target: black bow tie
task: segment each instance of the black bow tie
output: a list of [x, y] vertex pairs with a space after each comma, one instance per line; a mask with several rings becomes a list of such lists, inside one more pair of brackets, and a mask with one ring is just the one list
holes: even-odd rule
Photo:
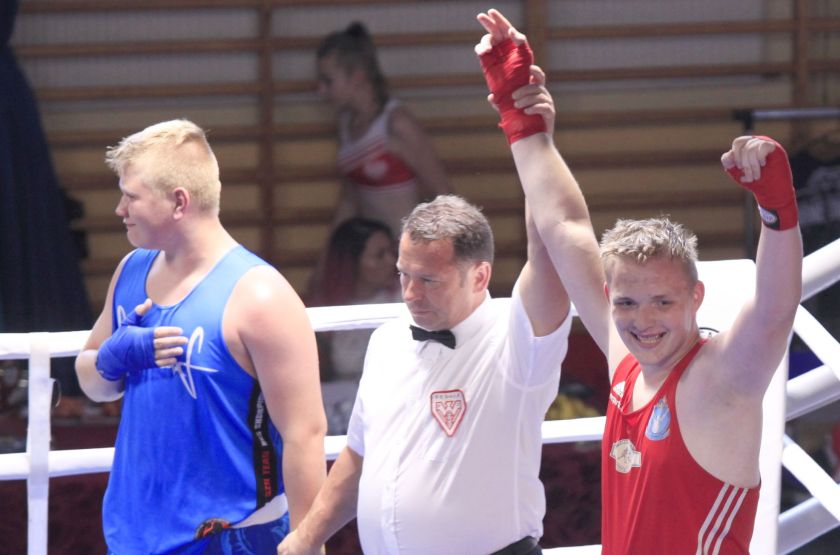
[[436, 341], [451, 349], [455, 349], [456, 342], [454, 334], [449, 330], [429, 331], [413, 325], [410, 325], [413, 339], [417, 341]]

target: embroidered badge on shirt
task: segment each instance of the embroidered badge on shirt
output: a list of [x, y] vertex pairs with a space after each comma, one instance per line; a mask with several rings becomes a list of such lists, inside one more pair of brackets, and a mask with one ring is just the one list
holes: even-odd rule
[[647, 438], [654, 441], [658, 441], [667, 438], [669, 434], [671, 416], [667, 400], [663, 397], [655, 406], [648, 421], [645, 434]]
[[621, 473], [629, 473], [632, 468], [641, 466], [641, 454], [629, 439], [623, 439], [614, 443], [610, 451], [610, 457], [616, 460], [616, 470]]
[[467, 406], [465, 396], [463, 390], [447, 390], [432, 392], [430, 398], [431, 410], [432, 414], [448, 437], [452, 437], [456, 432], [459, 425], [463, 419]]

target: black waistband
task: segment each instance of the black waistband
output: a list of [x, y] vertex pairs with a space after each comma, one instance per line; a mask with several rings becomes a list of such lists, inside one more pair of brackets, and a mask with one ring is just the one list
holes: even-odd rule
[[490, 554], [491, 555], [528, 555], [538, 544], [536, 539], [529, 536], [521, 539], [501, 549]]

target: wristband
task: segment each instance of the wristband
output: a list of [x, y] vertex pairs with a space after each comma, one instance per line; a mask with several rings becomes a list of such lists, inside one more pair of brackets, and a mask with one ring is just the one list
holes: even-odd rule
[[492, 46], [492, 49], [479, 56], [480, 61], [489, 90], [493, 93], [494, 102], [498, 107], [501, 118], [499, 126], [503, 129], [510, 144], [534, 134], [547, 131], [545, 122], [542, 116], [525, 114], [522, 110], [514, 107], [513, 92], [530, 83], [530, 67], [534, 62], [533, 54], [527, 42], [517, 46], [510, 38]]
[[786, 152], [780, 144], [771, 138], [764, 136], [755, 137], [774, 142], [776, 148], [767, 157], [759, 179], [749, 183], [742, 182], [743, 171], [735, 166], [726, 170], [737, 183], [754, 194], [763, 224], [769, 228], [776, 230], [785, 230], [798, 225], [798, 212], [791, 170]]
[[139, 327], [140, 318], [133, 310], [108, 339], [103, 342], [98, 351], [95, 367], [104, 380], [117, 381], [123, 378], [129, 371], [140, 370], [155, 367], [154, 328]]

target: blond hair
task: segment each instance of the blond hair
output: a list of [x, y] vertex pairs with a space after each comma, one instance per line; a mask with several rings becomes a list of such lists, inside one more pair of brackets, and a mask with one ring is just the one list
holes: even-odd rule
[[129, 166], [140, 174], [141, 180], [152, 189], [162, 194], [171, 193], [177, 186], [187, 190], [201, 213], [217, 215], [219, 211], [221, 185], [217, 160], [207, 140], [204, 130], [192, 122], [185, 119], [176, 119], [155, 124], [122, 139], [117, 146], [108, 148], [105, 159], [106, 163], [118, 176], [122, 176]]
[[640, 220], [618, 220], [613, 228], [604, 232], [600, 245], [601, 257], [609, 280], [612, 259], [619, 257], [630, 258], [641, 265], [653, 257], [680, 261], [691, 283], [696, 283], [698, 279], [697, 266], [697, 236], [681, 224], [670, 221], [667, 217]]

